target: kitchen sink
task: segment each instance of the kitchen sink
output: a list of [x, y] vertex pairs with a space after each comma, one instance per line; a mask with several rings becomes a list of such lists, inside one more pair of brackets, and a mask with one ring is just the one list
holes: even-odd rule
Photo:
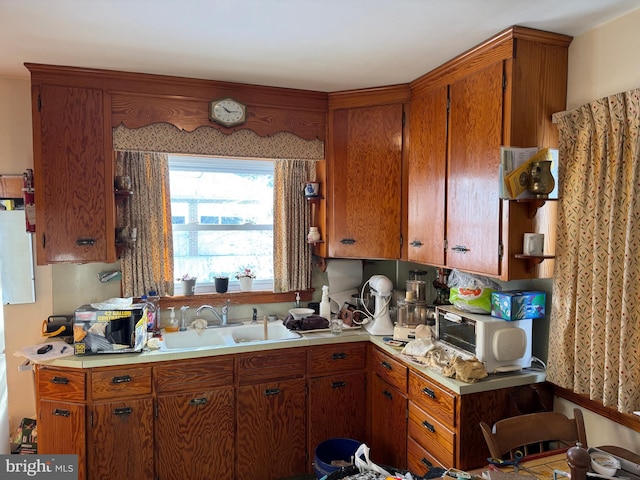
[[264, 324], [246, 324], [240, 327], [231, 328], [231, 335], [235, 343], [260, 342], [269, 341], [280, 341], [301, 338], [301, 335], [297, 332], [287, 329], [281, 322], [267, 323], [267, 337], [265, 340], [264, 328]]
[[233, 344], [233, 340], [221, 330], [208, 328], [203, 330], [197, 330], [190, 328], [184, 331], [164, 333], [163, 337], [165, 349], [182, 349], [208, 347], [224, 346]]
[[206, 348], [229, 346], [246, 343], [255, 343], [290, 340], [302, 338], [302, 335], [286, 328], [280, 321], [267, 324], [267, 340], [264, 335], [264, 327], [263, 323], [255, 324], [249, 323], [223, 327], [212, 327], [201, 330], [194, 329], [190, 326], [186, 331], [163, 333], [163, 350]]

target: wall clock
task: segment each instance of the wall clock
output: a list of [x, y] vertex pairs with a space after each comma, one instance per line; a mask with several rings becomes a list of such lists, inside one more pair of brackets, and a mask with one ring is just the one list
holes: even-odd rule
[[246, 120], [246, 106], [230, 98], [225, 98], [211, 101], [209, 115], [210, 120], [225, 126], [228, 127], [235, 126], [244, 123]]

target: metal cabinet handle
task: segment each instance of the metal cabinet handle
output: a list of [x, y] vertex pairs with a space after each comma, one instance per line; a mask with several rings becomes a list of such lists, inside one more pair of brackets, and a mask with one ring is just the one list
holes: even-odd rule
[[429, 460], [424, 457], [423, 456], [420, 460], [421, 464], [422, 463], [430, 469], [434, 466], [433, 465]]
[[423, 421], [422, 424], [429, 432], [434, 433], [436, 432], [435, 427], [426, 421]]
[[280, 389], [278, 388], [273, 388], [271, 389], [266, 389], [264, 393], [268, 396], [273, 395], [277, 395], [280, 393]]
[[392, 370], [392, 366], [388, 363], [385, 361], [381, 361], [381, 366], [386, 369], [388, 370]]
[[346, 384], [346, 382], [344, 381], [335, 381], [337, 382], [332, 382], [331, 386], [335, 389], [336, 388], [340, 388], [345, 386]]
[[410, 242], [410, 246], [415, 247], [420, 247], [424, 244], [423, 243], [417, 240], [413, 240], [415, 241]]
[[116, 415], [127, 415], [132, 413], [133, 409], [130, 407], [124, 407], [122, 408], [117, 408], [113, 410], [113, 414]]
[[436, 399], [436, 396], [434, 391], [426, 387], [422, 389], [422, 393], [423, 393], [433, 399]]
[[387, 399], [392, 400], [393, 400], [393, 395], [389, 391], [385, 390], [384, 389], [383, 394]]
[[58, 384], [68, 384], [69, 382], [68, 378], [64, 377], [60, 377], [54, 376], [50, 381], [51, 383]]
[[344, 238], [340, 240], [340, 243], [347, 245], [351, 245], [357, 242], [355, 241], [357, 240], [350, 238]]
[[125, 383], [131, 382], [132, 380], [131, 376], [127, 375], [123, 375], [125, 376], [117, 376], [112, 378], [112, 384], [116, 384]]
[[463, 253], [463, 254], [471, 250], [466, 247], [467, 246], [457, 245], [451, 249], [456, 252]]
[[208, 402], [207, 398], [203, 397], [199, 398], [195, 398], [190, 400], [189, 405], [193, 406], [197, 406], [204, 405]]
[[95, 239], [90, 238], [82, 239], [83, 238], [76, 240], [76, 244], [79, 246], [92, 246], [96, 243]]
[[57, 416], [68, 417], [70, 416], [70, 414], [69, 410], [61, 409], [57, 409], [57, 408], [53, 410], [52, 414]]
[[337, 352], [332, 355], [332, 360], [341, 360], [346, 358], [347, 356], [347, 354], [342, 352]]

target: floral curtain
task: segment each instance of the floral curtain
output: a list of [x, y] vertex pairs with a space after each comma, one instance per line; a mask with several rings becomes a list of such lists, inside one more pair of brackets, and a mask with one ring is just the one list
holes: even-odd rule
[[164, 154], [121, 151], [117, 152], [116, 169], [118, 175], [126, 175], [131, 178], [134, 194], [119, 210], [118, 224], [127, 230], [129, 238], [134, 228], [137, 232], [137, 238], [130, 248], [125, 248], [121, 261], [123, 296], [140, 296], [154, 289], [160, 296], [173, 295], [174, 285], [172, 232], [168, 156]]
[[284, 292], [308, 289], [311, 285], [311, 257], [310, 246], [306, 239], [310, 218], [309, 208], [304, 197], [304, 182], [315, 180], [315, 162], [311, 161], [282, 159], [275, 161], [274, 172], [274, 292]]
[[548, 380], [625, 413], [640, 410], [640, 363], [638, 357], [640, 344], [640, 89], [604, 98], [569, 112], [555, 115], [560, 135], [560, 199], [558, 213], [558, 232], [549, 342]]

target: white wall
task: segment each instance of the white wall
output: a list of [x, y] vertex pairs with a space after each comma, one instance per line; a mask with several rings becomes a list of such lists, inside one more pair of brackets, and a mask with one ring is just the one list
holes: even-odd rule
[[[640, 63], [637, 59], [640, 48], [640, 8], [626, 15], [593, 29], [574, 39], [569, 49], [568, 93], [567, 108], [572, 109], [584, 104], [606, 96], [640, 87]], [[640, 452], [640, 433], [617, 424], [582, 408], [584, 416], [589, 446], [616, 445], [635, 452]], [[572, 418], [573, 403], [557, 398], [553, 409], [564, 412]]]
[[[51, 267], [35, 267], [36, 293], [36, 304], [27, 304], [5, 305], [3, 310], [9, 403], [10, 427], [12, 431], [17, 427], [23, 417], [35, 417], [35, 394], [32, 374], [28, 371], [18, 373], [18, 366], [25, 360], [12, 355], [15, 351], [27, 346], [40, 343], [42, 338], [40, 334], [42, 321], [52, 314], [52, 294]], [[33, 154], [31, 126], [31, 112], [30, 83], [28, 79], [12, 79], [0, 78], [0, 174], [21, 174], [26, 168], [33, 168]], [[0, 442], [4, 442], [5, 438], [0, 438]]]

